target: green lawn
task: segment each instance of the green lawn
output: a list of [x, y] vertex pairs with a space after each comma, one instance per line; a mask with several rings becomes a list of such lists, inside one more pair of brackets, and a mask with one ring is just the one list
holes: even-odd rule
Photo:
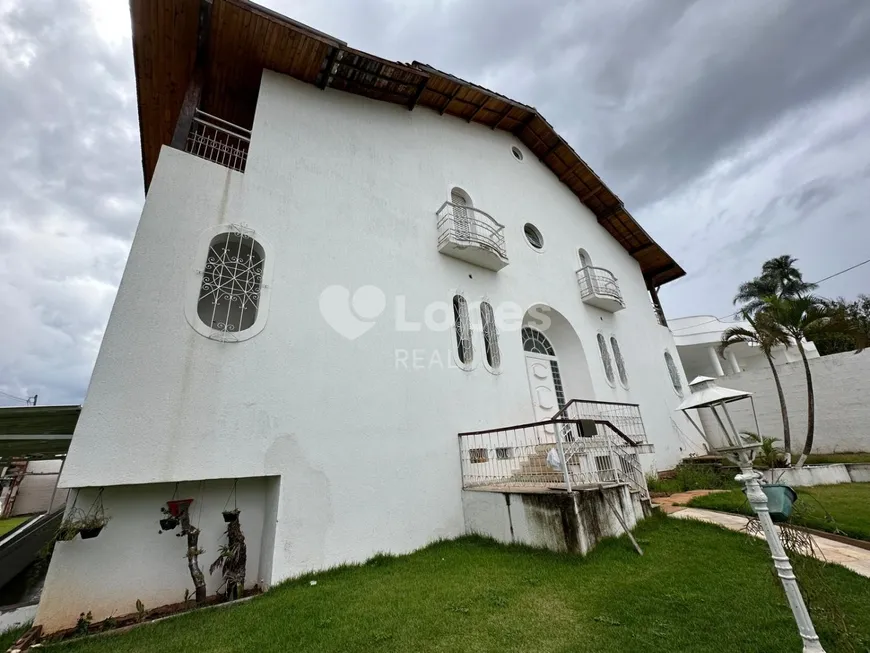
[[11, 647], [13, 643], [29, 629], [29, 625], [25, 627], [15, 628], [0, 632], [0, 652], [4, 652]]
[[[79, 640], [49, 647], [59, 653], [273, 653], [289, 651], [338, 652], [522, 652], [719, 653], [753, 651], [788, 653], [800, 650], [800, 640], [763, 542], [710, 525], [656, 516], [639, 525], [636, 533], [646, 553], [638, 557], [625, 537], [603, 542], [587, 558], [501, 545], [474, 536], [437, 544], [403, 558], [378, 557], [363, 566], [341, 568], [291, 581], [243, 605], [197, 612], [121, 634]], [[818, 603], [817, 627], [829, 653], [846, 650], [864, 651], [870, 640], [870, 581], [839, 567], [803, 560], [806, 587], [837, 603]], [[832, 615], [845, 615], [848, 635], [837, 634]]]
[[29, 515], [24, 517], [16, 517], [4, 519], [0, 520], [0, 536], [1, 536], [12, 530], [20, 524], [30, 519]]
[[[821, 454], [812, 454], [807, 457], [806, 464], [819, 464], [842, 463], [870, 463], [870, 453], [862, 453], [843, 453]], [[796, 461], [797, 457], [793, 455], [793, 459]]]
[[[848, 483], [844, 484], [796, 488], [799, 496], [791, 522], [829, 532], [840, 531], [849, 536], [870, 541], [870, 483]], [[725, 493], [718, 493], [693, 498], [688, 505], [693, 507], [747, 514], [752, 514], [743, 492], [738, 490]], [[833, 521], [826, 517], [826, 512], [832, 516]]]

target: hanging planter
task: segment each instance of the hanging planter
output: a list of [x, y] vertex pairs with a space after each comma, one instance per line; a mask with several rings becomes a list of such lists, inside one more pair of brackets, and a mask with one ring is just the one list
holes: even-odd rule
[[[81, 508], [75, 508], [75, 501], [69, 514], [60, 527], [56, 536], [57, 541], [72, 541], [77, 534], [81, 534], [81, 540], [92, 539], [98, 536], [109, 520], [104, 511], [102, 500], [103, 488], [101, 488], [87, 514]], [[77, 492], [76, 501], [78, 497]]]
[[104, 527], [105, 523], [100, 525], [80, 529], [81, 540], [92, 539], [98, 536]]
[[[237, 521], [240, 512], [237, 506], [237, 487], [238, 479], [234, 479], [231, 492], [225, 504], [224, 509], [222, 512], [223, 519], [225, 523], [232, 523]], [[230, 510], [226, 508], [230, 502], [231, 499], [234, 504], [234, 508]]]
[[[165, 531], [174, 530], [178, 526], [179, 520], [175, 517], [170, 515], [159, 520], [161, 530]], [[169, 514], [167, 510], [166, 512], [167, 516]], [[165, 508], [161, 510], [166, 510]]]
[[83, 540], [88, 539], [92, 539], [98, 536], [110, 519], [105, 514], [102, 500], [103, 488], [100, 489], [90, 509], [81, 522], [80, 527], [80, 533]]
[[167, 507], [170, 515], [175, 518], [181, 518], [188, 511], [189, 507], [193, 501], [193, 499], [175, 499], [167, 501]]
[[234, 509], [232, 510], [224, 510], [222, 513], [223, 518], [225, 523], [231, 523], [237, 521], [240, 513], [239, 509]]

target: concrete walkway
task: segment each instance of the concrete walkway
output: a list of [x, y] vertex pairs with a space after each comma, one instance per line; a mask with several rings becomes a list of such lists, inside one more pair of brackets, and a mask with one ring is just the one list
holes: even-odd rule
[[[823, 561], [839, 564], [862, 576], [870, 578], [870, 550], [864, 549], [815, 535], [810, 535], [817, 553], [817, 558]], [[749, 520], [746, 516], [694, 508], [684, 508], [672, 505], [673, 510], [665, 510], [673, 517], [681, 519], [692, 519], [718, 525], [727, 529], [737, 531], [744, 531]], [[677, 498], [677, 494], [669, 498]], [[760, 533], [757, 537], [763, 537]]]
[[660, 508], [665, 514], [671, 514], [685, 509], [685, 507], [693, 498], [719, 492], [728, 491], [726, 490], [716, 490], [702, 489], [672, 494], [668, 496], [652, 498], [652, 503]]

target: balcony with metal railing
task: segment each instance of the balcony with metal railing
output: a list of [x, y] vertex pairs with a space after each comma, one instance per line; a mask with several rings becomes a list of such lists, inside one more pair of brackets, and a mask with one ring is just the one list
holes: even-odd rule
[[504, 226], [484, 211], [468, 206], [464, 206], [447, 201], [436, 211], [438, 236], [438, 250], [443, 254], [495, 271], [502, 270], [509, 262], [505, 246]]
[[251, 135], [251, 131], [197, 109], [194, 114], [185, 144], [185, 151], [199, 157], [240, 172], [244, 172], [246, 164]]
[[652, 452], [653, 448], [647, 441], [638, 405], [576, 400], [572, 400], [551, 419], [525, 424], [459, 434], [463, 488], [502, 491], [532, 488], [567, 491], [598, 486], [624, 485], [648, 499], [645, 475], [638, 455]]
[[613, 273], [604, 268], [589, 266], [579, 269], [576, 273], [581, 290], [581, 300], [588, 304], [610, 312], [616, 312], [625, 308], [625, 303], [621, 294], [619, 284]]

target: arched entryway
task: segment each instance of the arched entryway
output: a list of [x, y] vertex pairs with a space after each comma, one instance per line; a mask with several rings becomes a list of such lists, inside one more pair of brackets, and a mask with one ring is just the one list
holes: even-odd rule
[[535, 304], [524, 315], [521, 337], [535, 420], [542, 421], [554, 416], [571, 398], [593, 399], [594, 394], [590, 372], [582, 344], [574, 328], [562, 314], [548, 306]]

